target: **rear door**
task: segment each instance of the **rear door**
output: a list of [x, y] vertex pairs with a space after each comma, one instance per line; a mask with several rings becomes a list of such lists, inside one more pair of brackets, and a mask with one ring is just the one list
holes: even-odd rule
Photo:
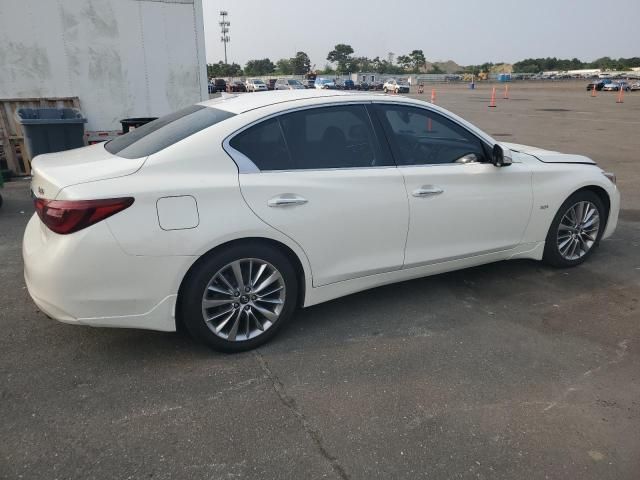
[[311, 264], [314, 287], [377, 273], [392, 271], [402, 267], [408, 224], [408, 207], [403, 178], [393, 163], [387, 144], [378, 142], [380, 133], [375, 131], [365, 106], [361, 104], [340, 104], [298, 110], [264, 120], [237, 134], [225, 146], [236, 160], [239, 154], [257, 167], [257, 172], [241, 171], [239, 176], [242, 193], [249, 206], [262, 220], [291, 238], [303, 248]]

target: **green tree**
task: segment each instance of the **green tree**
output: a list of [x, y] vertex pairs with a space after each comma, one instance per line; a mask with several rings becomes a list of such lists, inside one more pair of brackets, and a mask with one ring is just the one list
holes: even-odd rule
[[257, 59], [248, 61], [245, 67], [244, 71], [245, 75], [250, 76], [259, 76], [271, 74], [275, 71], [275, 66], [271, 60], [267, 58], [263, 59]]
[[242, 75], [242, 71], [241, 67], [237, 63], [227, 64], [221, 61], [217, 63], [213, 64], [207, 64], [207, 74], [209, 78], [230, 77], [236, 77]]
[[321, 70], [320, 73], [326, 75], [335, 74], [336, 72], [328, 62], [326, 65], [325, 63], [324, 69]]
[[423, 68], [426, 64], [426, 59], [422, 50], [414, 50], [407, 56], [411, 59], [413, 71], [418, 73], [422, 67]]
[[298, 75], [303, 75], [309, 73], [311, 69], [311, 62], [309, 56], [304, 52], [298, 51], [295, 56], [290, 59], [290, 63], [292, 68], [292, 73]]
[[334, 50], [330, 51], [327, 57], [327, 60], [336, 64], [337, 64], [337, 71], [344, 72], [348, 71], [348, 67], [352, 60], [351, 56], [354, 52], [353, 48], [349, 45], [345, 44], [338, 44], [334, 46]]
[[398, 55], [396, 59], [397, 64], [402, 67], [403, 70], [408, 70], [412, 68], [413, 63], [411, 58], [407, 55]]
[[277, 73], [284, 75], [291, 75], [293, 72], [293, 67], [291, 61], [291, 59], [281, 59], [276, 62], [276, 69]]
[[351, 63], [350, 72], [369, 72], [374, 70], [373, 61], [367, 57], [353, 57]]

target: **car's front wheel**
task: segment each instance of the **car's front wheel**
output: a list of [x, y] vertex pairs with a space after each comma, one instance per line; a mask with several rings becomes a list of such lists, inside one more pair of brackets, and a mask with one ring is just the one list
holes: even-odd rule
[[555, 267], [572, 267], [584, 262], [598, 245], [606, 223], [606, 210], [602, 201], [596, 194], [590, 191], [585, 190], [573, 193], [561, 206], [553, 220], [546, 238], [543, 261]]
[[252, 349], [270, 340], [292, 315], [296, 307], [298, 288], [295, 270], [287, 257], [277, 249], [258, 243], [232, 246], [202, 259], [196, 264], [185, 280], [179, 301], [180, 318], [192, 336], [220, 351], [235, 352]]

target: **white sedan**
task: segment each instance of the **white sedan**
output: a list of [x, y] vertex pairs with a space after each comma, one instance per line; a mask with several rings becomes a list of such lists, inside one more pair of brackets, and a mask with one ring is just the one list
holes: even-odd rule
[[248, 93], [249, 92], [267, 91], [268, 89], [267, 85], [261, 80], [259, 79], [248, 79], [245, 83], [245, 87]]
[[620, 197], [613, 174], [604, 172], [589, 158], [513, 144], [501, 144], [458, 116], [424, 101], [378, 94], [293, 90], [254, 96], [236, 95], [204, 102], [170, 114], [107, 143], [37, 157], [33, 163], [32, 191], [37, 212], [26, 227], [23, 245], [26, 284], [35, 303], [50, 317], [73, 324], [173, 331], [180, 322], [197, 338], [222, 351], [238, 351], [256, 347], [274, 336], [297, 309], [381, 285], [502, 260], [524, 258], [542, 260], [558, 268], [578, 265], [591, 255], [601, 239], [611, 236], [617, 225]]

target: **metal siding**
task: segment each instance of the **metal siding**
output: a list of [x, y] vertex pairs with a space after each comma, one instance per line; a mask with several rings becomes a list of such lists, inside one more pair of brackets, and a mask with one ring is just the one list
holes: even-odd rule
[[0, 5], [0, 87], [0, 98], [78, 96], [84, 113], [88, 119], [87, 130], [120, 130], [119, 119], [130, 116], [160, 116], [186, 105], [207, 99], [201, 0], [48, 0], [1, 0]]

